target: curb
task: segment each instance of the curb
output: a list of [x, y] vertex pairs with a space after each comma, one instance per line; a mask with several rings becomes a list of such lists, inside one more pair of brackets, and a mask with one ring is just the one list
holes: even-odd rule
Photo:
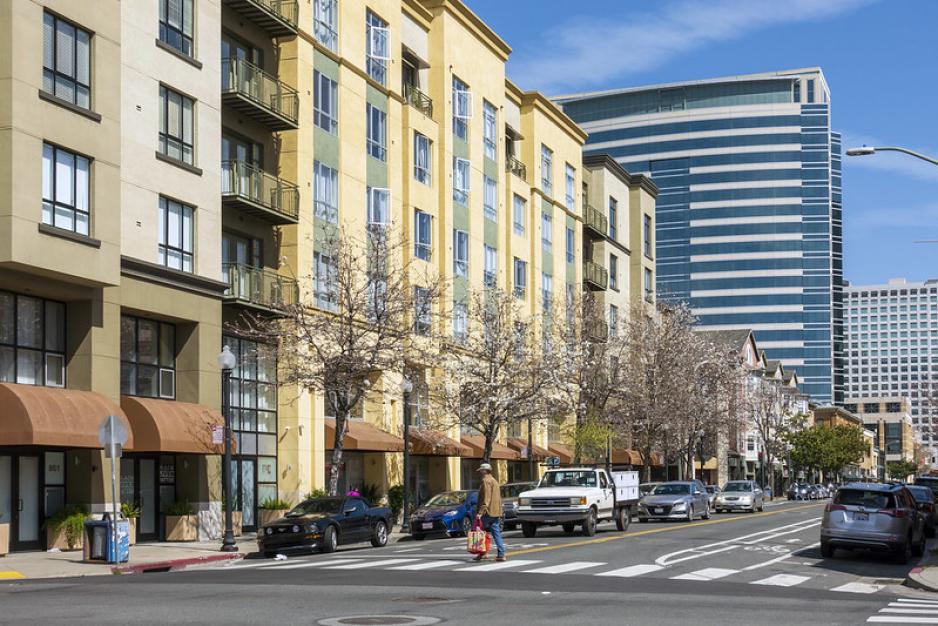
[[137, 564], [111, 567], [112, 574], [128, 574], [158, 572], [178, 571], [190, 567], [222, 561], [243, 559], [245, 554], [239, 553], [225, 553], [211, 555]]
[[[925, 571], [930, 569], [938, 573], [938, 563], [930, 551], [931, 546], [929, 546], [925, 553], [919, 560], [917, 564], [909, 571], [903, 584], [908, 587], [933, 592], [938, 592], [938, 576], [931, 576], [927, 578], [924, 576]], [[928, 578], [934, 579], [931, 582]]]

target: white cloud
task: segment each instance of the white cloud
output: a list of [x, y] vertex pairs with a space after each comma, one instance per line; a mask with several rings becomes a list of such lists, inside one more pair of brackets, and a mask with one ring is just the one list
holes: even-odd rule
[[549, 93], [605, 84], [628, 75], [653, 69], [677, 57], [716, 42], [736, 39], [778, 24], [824, 20], [877, 0], [675, 0], [667, 3], [650, 3], [655, 9], [642, 13], [631, 10], [601, 18], [575, 18], [553, 28], [542, 36], [538, 44], [514, 53], [510, 66], [511, 74], [525, 88], [536, 88]]
[[[842, 144], [844, 153], [843, 160], [845, 175], [849, 176], [855, 170], [874, 170], [932, 182], [938, 182], [938, 166], [933, 165], [909, 155], [890, 151], [856, 157], [846, 157], [846, 149], [854, 147], [867, 146], [895, 146], [896, 142], [887, 141], [880, 138], [844, 131]], [[938, 147], [908, 145], [904, 147], [934, 158], [938, 157]]]

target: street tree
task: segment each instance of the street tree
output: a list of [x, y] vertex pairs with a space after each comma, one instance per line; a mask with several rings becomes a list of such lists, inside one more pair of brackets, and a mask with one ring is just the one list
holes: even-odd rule
[[896, 480], [906, 480], [910, 475], [914, 475], [918, 470], [918, 464], [913, 461], [897, 461], [887, 463], [886, 468], [886, 472], [889, 477]]
[[788, 438], [792, 446], [791, 453], [792, 462], [798, 467], [814, 472], [822, 471], [827, 475], [836, 475], [841, 473], [846, 466], [859, 463], [868, 446], [860, 426], [840, 424], [831, 427], [825, 426], [812, 426], [793, 433]]
[[791, 405], [791, 391], [778, 380], [764, 379], [754, 379], [754, 383], [747, 393], [751, 409], [751, 420], [750, 427], [754, 429], [759, 439], [763, 453], [763, 461], [769, 469], [769, 485], [775, 485], [775, 463], [786, 455], [788, 450], [788, 436], [791, 431], [794, 412]]

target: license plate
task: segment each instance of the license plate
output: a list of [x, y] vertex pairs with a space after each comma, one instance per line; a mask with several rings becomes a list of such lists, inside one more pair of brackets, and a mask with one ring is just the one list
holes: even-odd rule
[[434, 528], [433, 527], [433, 523], [426, 523], [426, 522], [422, 524], [422, 528], [425, 530]]
[[854, 512], [853, 517], [854, 521], [868, 521], [869, 519], [869, 514], [865, 512]]
[[663, 508], [655, 508], [654, 511], [656, 513], [663, 513]]

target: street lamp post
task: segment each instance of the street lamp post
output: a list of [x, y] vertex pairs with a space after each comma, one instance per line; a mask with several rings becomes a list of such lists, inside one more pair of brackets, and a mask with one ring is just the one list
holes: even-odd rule
[[533, 421], [530, 416], [527, 421], [527, 450], [529, 473], [529, 480], [533, 482], [535, 474], [534, 456], [533, 449]]
[[218, 358], [218, 363], [222, 373], [222, 409], [224, 420], [224, 456], [222, 477], [223, 481], [223, 488], [225, 525], [223, 541], [221, 548], [221, 552], [237, 552], [238, 548], [233, 535], [231, 478], [231, 436], [230, 397], [230, 379], [232, 371], [237, 364], [237, 359], [226, 344]]
[[876, 152], [891, 151], [904, 153], [937, 166], [938, 166], [938, 159], [933, 158], [911, 150], [901, 147], [879, 147], [864, 146], [856, 148], [850, 148], [845, 152], [849, 156], [865, 156], [875, 154]]
[[409, 443], [410, 421], [410, 395], [413, 388], [413, 384], [409, 378], [405, 376], [402, 381], [401, 386], [403, 394], [403, 476], [403, 519], [401, 527], [402, 532], [409, 532], [409, 507], [410, 495], [409, 472], [410, 458]]

